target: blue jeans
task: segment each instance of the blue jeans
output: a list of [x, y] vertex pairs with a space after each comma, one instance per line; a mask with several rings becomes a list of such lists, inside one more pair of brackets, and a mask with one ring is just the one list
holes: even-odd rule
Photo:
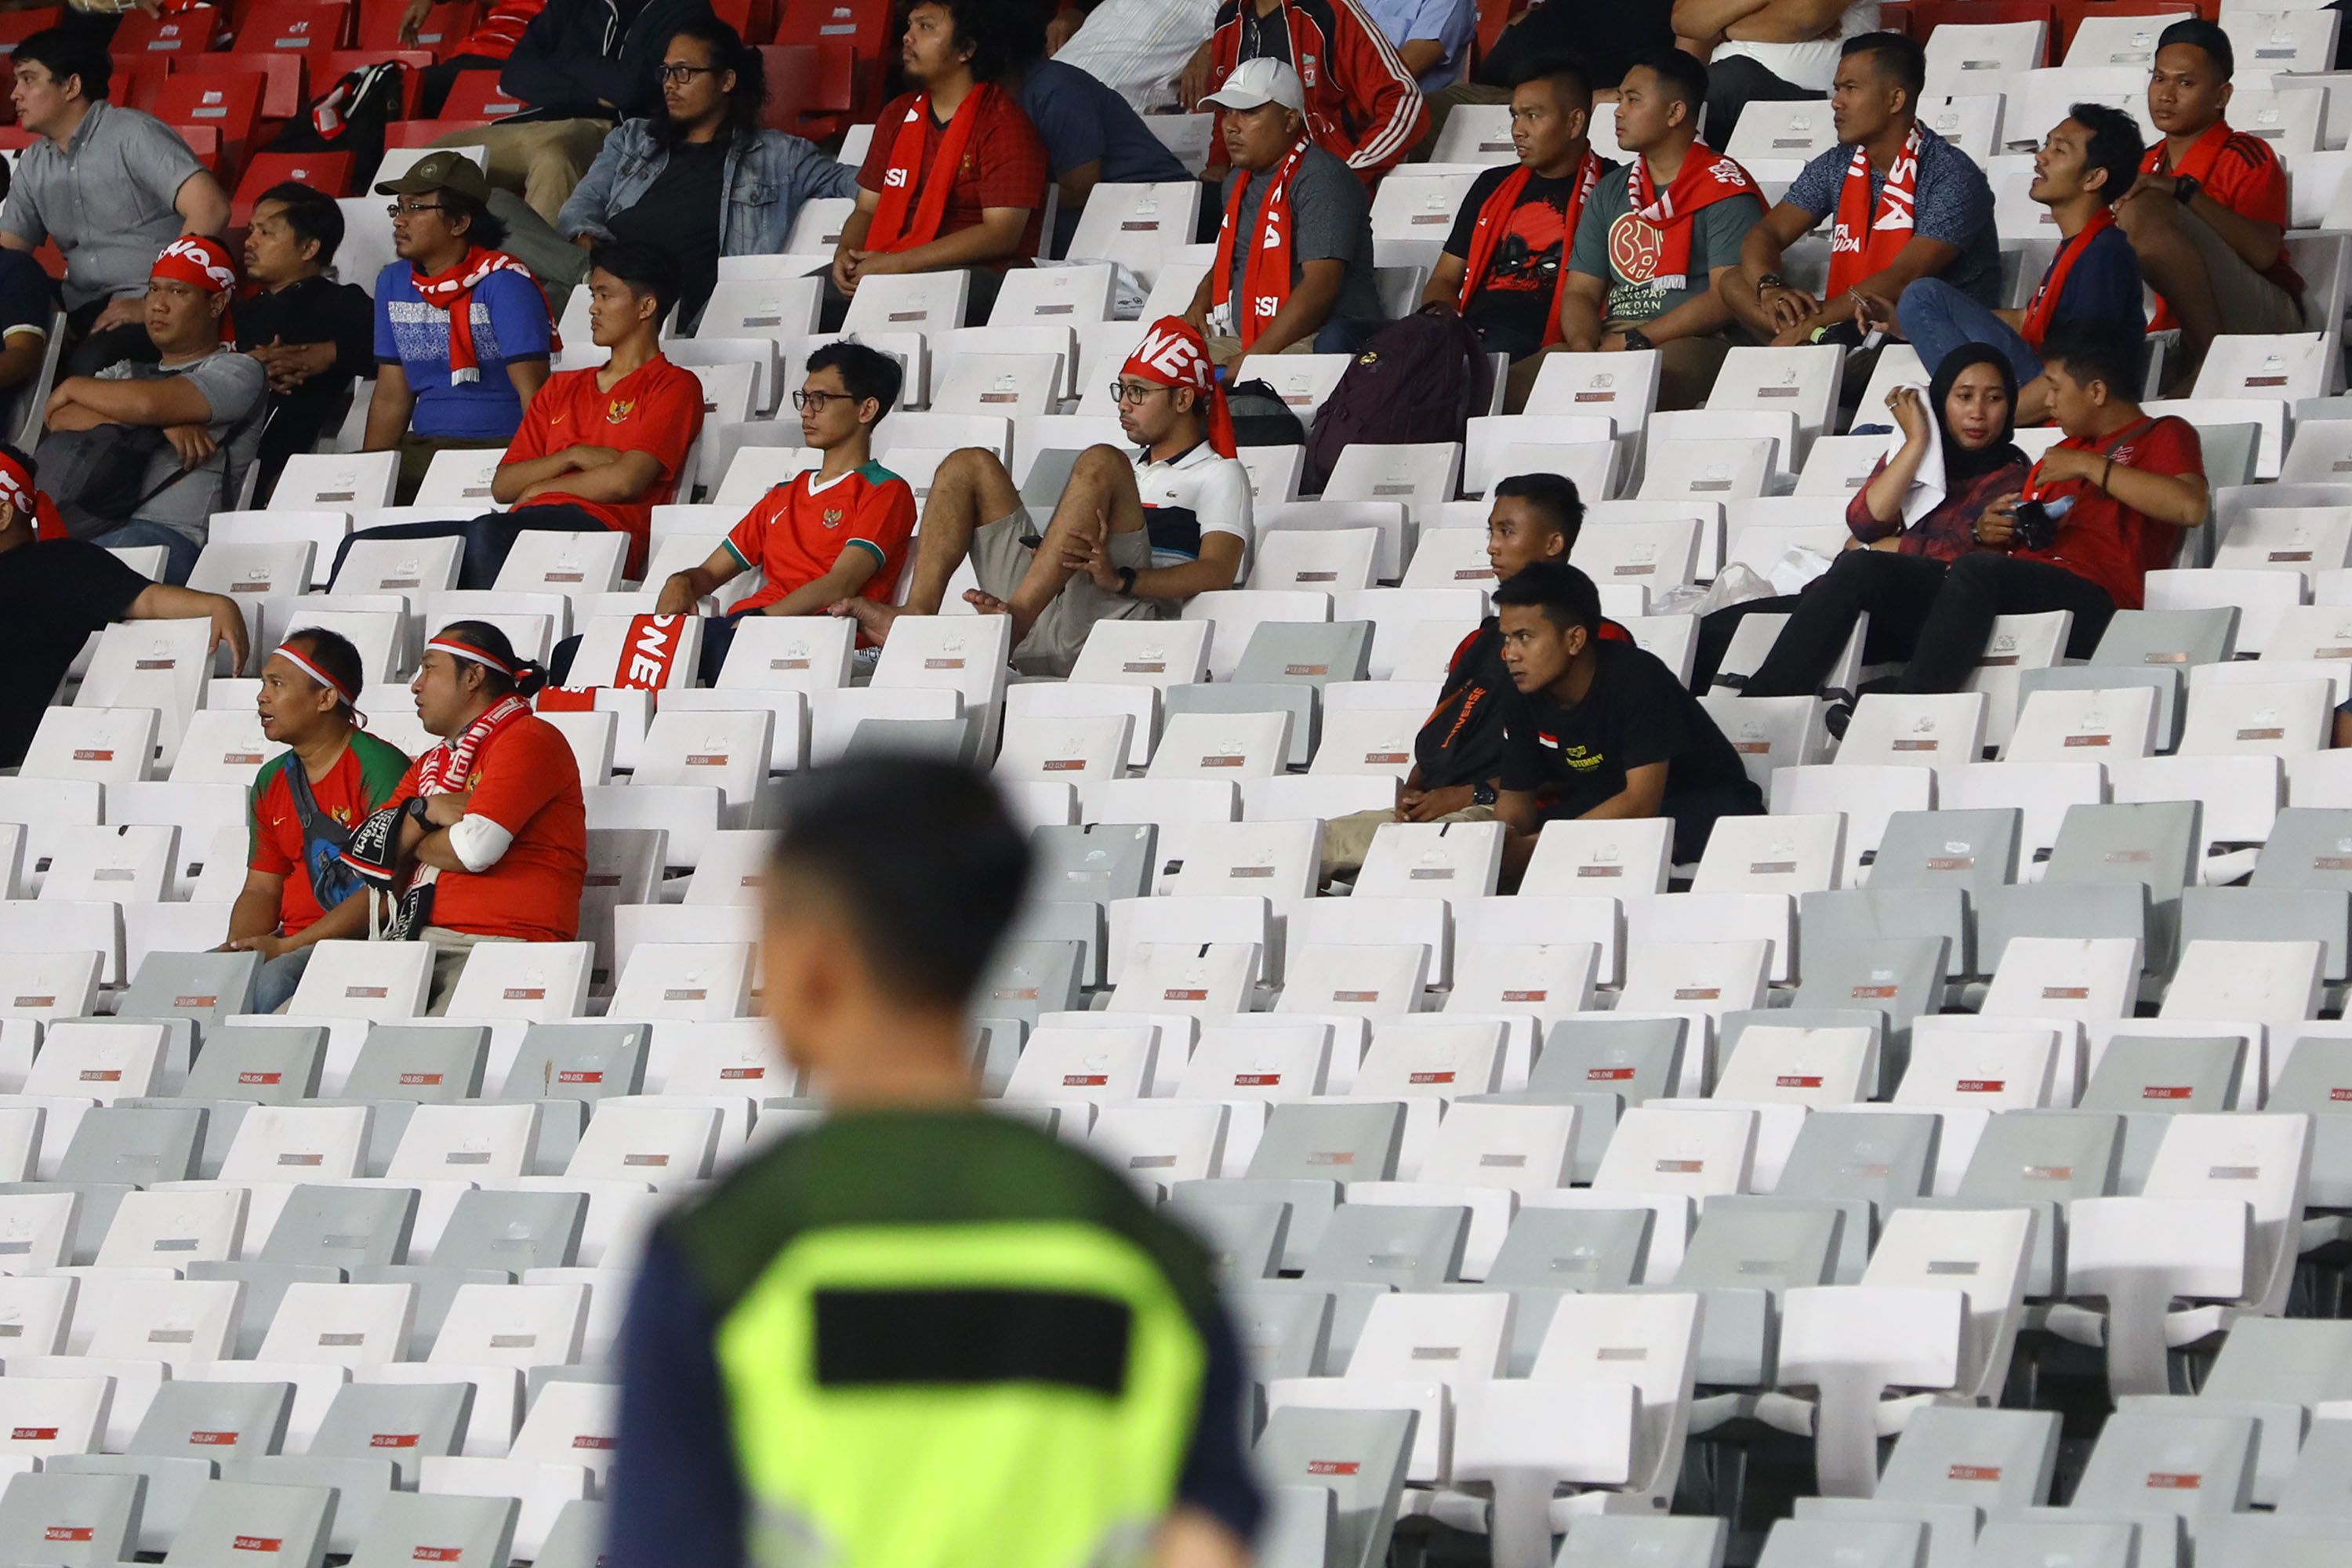
[[1897, 305], [1898, 322], [1905, 336], [1911, 342], [1930, 378], [1948, 353], [1967, 343], [1981, 343], [1996, 349], [2008, 360], [2020, 387], [2042, 375], [2042, 364], [2032, 345], [1991, 310], [1937, 277], [1916, 280], [1903, 290]]
[[253, 1013], [265, 1015], [278, 1013], [293, 996], [300, 979], [316, 950], [315, 945], [306, 945], [268, 961], [257, 967], [255, 974], [251, 1007]]
[[184, 585], [200, 553], [201, 544], [176, 530], [151, 521], [135, 518], [91, 539], [91, 542], [105, 548], [128, 548], [162, 544], [168, 553], [162, 580], [175, 585]]

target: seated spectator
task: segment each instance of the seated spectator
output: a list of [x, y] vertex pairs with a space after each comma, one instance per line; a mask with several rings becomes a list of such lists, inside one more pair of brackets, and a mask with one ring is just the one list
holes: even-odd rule
[[1711, 717], [1664, 663], [1636, 645], [1604, 638], [1597, 589], [1586, 574], [1573, 565], [1542, 563], [1525, 567], [1495, 594], [1503, 663], [1512, 684], [1503, 694], [1504, 729], [1496, 816], [1507, 827], [1504, 867], [1511, 882], [1524, 870], [1544, 821], [1669, 817], [1674, 821], [1673, 857], [1677, 863], [1698, 859], [1718, 817], [1762, 814], [1765, 803], [1737, 752]]
[[1033, 123], [1044, 146], [1059, 197], [1052, 248], [1055, 255], [1065, 254], [1090, 193], [1097, 184], [1124, 184], [1185, 182], [1192, 177], [1173, 152], [1150, 131], [1132, 106], [1109, 87], [1075, 66], [1045, 58], [1040, 27], [1015, 24], [1015, 62], [1004, 83]]
[[666, 45], [685, 23], [709, 14], [707, 0], [642, 0], [633, 8], [601, 0], [546, 0], [513, 43], [499, 79], [500, 90], [530, 107], [494, 123], [447, 133], [436, 145], [484, 148], [488, 183], [520, 195], [532, 210], [551, 225], [618, 121], [650, 116], [660, 107], [658, 69]]
[[1066, 676], [1095, 624], [1102, 619], [1168, 619], [1193, 595], [1232, 587], [1243, 579], [1253, 533], [1248, 475], [1236, 458], [1230, 418], [1199, 333], [1172, 316], [1157, 321], [1119, 372], [1117, 386], [1118, 416], [1135, 453], [1099, 444], [1080, 454], [1048, 526], [1040, 536], [1003, 463], [992, 452], [971, 447], [953, 454], [940, 467], [925, 505], [912, 585], [902, 611], [874, 599], [845, 598], [835, 609], [854, 617], [873, 643], [883, 643], [898, 614], [937, 615], [951, 576], [969, 555], [981, 585], [964, 596], [981, 613], [1010, 615], [1014, 667], [1028, 675]]
[[2193, 16], [2166, 27], [2159, 37], [2147, 92], [2149, 116], [2163, 139], [2145, 153], [2139, 176], [2114, 211], [2160, 305], [2148, 331], [2179, 327], [2184, 341], [2178, 384], [2186, 385], [2216, 334], [2286, 334], [2305, 331], [2301, 299], [2305, 285], [2288, 259], [2284, 242], [2289, 216], [2286, 172], [2274, 148], [2259, 136], [2232, 130], [2223, 117], [2233, 90], [2234, 53], [2229, 35], [2213, 23]]
[[361, 822], [342, 855], [383, 908], [372, 916], [387, 940], [423, 940], [435, 949], [429, 1015], [442, 1016], [469, 950], [484, 942], [570, 942], [577, 939], [586, 859], [586, 831], [581, 780], [573, 752], [559, 730], [532, 713], [528, 700], [544, 681], [544, 671], [518, 658], [504, 634], [488, 623], [463, 620], [446, 626], [427, 642], [412, 690], [422, 726], [443, 741], [415, 760], [387, 805]]
[[1949, 558], [1874, 550], [1849, 551], [1805, 593], [1766, 660], [1745, 683], [1749, 696], [1813, 695], [1864, 612], [1871, 615], [1873, 647], [1906, 666], [1887, 687], [1909, 694], [1960, 690], [1981, 658], [1997, 616], [2071, 611], [2070, 658], [2087, 658], [2116, 609], [2142, 607], [2144, 572], [2170, 563], [2180, 532], [2205, 521], [2210, 498], [2197, 432], [2179, 417], [2147, 416], [2137, 403], [2141, 337], [2137, 328], [2072, 321], [2053, 329], [2043, 345], [2048, 404], [2066, 437], [2034, 464], [2021, 490], [1991, 500], [1971, 525], [1975, 549]]
[[1491, 105], [1509, 103], [1515, 84], [1570, 60], [1578, 63], [1588, 81], [1608, 85], [1595, 99], [1613, 99], [1615, 88], [1636, 59], [1676, 44], [1671, 20], [1672, 0], [1630, 0], [1610, 5], [1580, 5], [1546, 0], [1510, 0], [1507, 24], [1491, 48], [1478, 53], [1467, 79], [1425, 94], [1432, 116], [1431, 133], [1413, 150], [1414, 158], [1431, 158], [1436, 137], [1455, 108], [1465, 104]]
[[[1975, 541], [1974, 527], [1989, 503], [2021, 488], [2030, 465], [2012, 441], [2018, 390], [2005, 355], [1986, 344], [1966, 344], [1945, 357], [1924, 397], [1916, 385], [1897, 385], [1885, 400], [1896, 426], [1896, 442], [1848, 501], [1846, 552], [1890, 552], [1947, 564], [1965, 554], [1990, 548]], [[1692, 686], [1700, 694], [1709, 689], [1742, 619], [1753, 613], [1793, 614], [1801, 595], [1755, 599], [1707, 614], [1700, 621]], [[1864, 663], [1885, 663], [1902, 658], [1910, 633], [1874, 617], [1864, 650]]]
[[2078, 102], [2044, 140], [2034, 159], [2035, 177], [2028, 194], [2051, 210], [2063, 242], [2025, 309], [1989, 309], [1942, 278], [1923, 278], [1906, 286], [1897, 305], [1900, 327], [1930, 373], [1959, 344], [1987, 342], [2005, 353], [2020, 387], [2019, 425], [2038, 425], [2048, 416], [2048, 384], [2042, 382], [2039, 348], [2047, 333], [2063, 322], [2140, 329], [2145, 317], [2141, 276], [2130, 245], [2110, 208], [2131, 187], [2143, 148], [2137, 128], [2128, 114], [2102, 105]]
[[1014, 64], [1014, 19], [1000, 0], [916, 0], [908, 13], [901, 63], [911, 90], [885, 105], [859, 178], [858, 204], [844, 227], [830, 275], [835, 292], [827, 305], [826, 330], [837, 325], [861, 279], [876, 275], [971, 269], [967, 320], [984, 321], [1006, 269], [1036, 256], [1049, 160], [1034, 127], [1002, 80]]
[[16, 769], [72, 665], [93, 633], [120, 621], [204, 620], [211, 624], [211, 648], [230, 647], [234, 669], [244, 668], [250, 650], [243, 610], [228, 597], [149, 581], [103, 547], [67, 535], [47, 496], [36, 489], [34, 462], [16, 448], [0, 441], [0, 656], [14, 673], [0, 684], [0, 768]]
[[1560, 308], [1564, 344], [1572, 352], [1658, 349], [1662, 356], [1658, 407], [1685, 410], [1702, 404], [1730, 345], [1723, 334], [1734, 317], [1723, 283], [1738, 267], [1742, 244], [1764, 212], [1760, 193], [1744, 168], [1696, 140], [1697, 116], [1706, 95], [1707, 68], [1677, 49], [1647, 56], [1627, 72], [1619, 91], [1615, 135], [1630, 158], [1625, 179], [1606, 178], [1596, 187], [1580, 219]]
[[[1402, 784], [1395, 809], [1360, 812], [1327, 822], [1320, 852], [1326, 875], [1359, 870], [1379, 827], [1391, 822], [1480, 822], [1493, 820], [1502, 749], [1502, 702], [1511, 679], [1500, 658], [1501, 635], [1497, 619], [1490, 615], [1454, 650], [1437, 702], [1416, 736], [1414, 765]], [[1585, 509], [1572, 481], [1555, 474], [1535, 473], [1504, 477], [1490, 490], [1487, 557], [1498, 582], [1507, 582], [1530, 564], [1567, 563], [1580, 531]], [[1598, 634], [1605, 640], [1631, 641], [1624, 628], [1604, 618]]]
[[[1223, 93], [1243, 66], [1260, 59], [1281, 64], [1309, 80], [1297, 107], [1313, 143], [1339, 158], [1367, 186], [1400, 161], [1428, 130], [1430, 117], [1420, 87], [1375, 20], [1354, 0], [1220, 0], [1213, 33], [1188, 62], [1181, 92], [1186, 110], [1233, 108]], [[1223, 153], [1230, 153], [1220, 115], [1204, 178], [1223, 178]]]
[[671, 501], [703, 421], [703, 395], [699, 379], [659, 353], [659, 326], [677, 296], [677, 270], [666, 251], [646, 244], [614, 243], [593, 252], [588, 281], [592, 340], [611, 355], [604, 365], [558, 373], [539, 388], [492, 479], [491, 498], [508, 509], [465, 521], [400, 523], [357, 531], [352, 538], [459, 538], [465, 542], [460, 587], [489, 588], [517, 536], [526, 531], [624, 533], [629, 541], [624, 574], [633, 579], [643, 574], [653, 507]]
[[366, 427], [364, 450], [400, 452], [396, 501], [409, 504], [436, 455], [444, 450], [502, 449], [513, 437], [526, 406], [547, 378], [556, 344], [554, 321], [545, 294], [529, 271], [501, 249], [506, 227], [487, 209], [488, 186], [478, 166], [455, 153], [436, 153], [421, 159], [400, 179], [377, 184], [377, 193], [395, 196], [391, 210], [397, 260], [380, 272], [375, 291], [374, 353], [379, 366]]
[[59, 381], [47, 403], [41, 454], [45, 466], [89, 443], [77, 437], [109, 426], [160, 430], [161, 437], [118, 442], [104, 455], [142, 463], [136, 496], [58, 495], [60, 509], [78, 533], [109, 547], [164, 546], [166, 581], [184, 584], [202, 549], [213, 511], [235, 508], [257, 451], [268, 401], [267, 374], [258, 362], [225, 343], [226, 321], [238, 279], [223, 243], [201, 235], [172, 240], [153, 261], [147, 301], [147, 329], [158, 363], [127, 363]]
[[1206, 65], [1198, 47], [1213, 30], [1217, 0], [1079, 0], [1047, 19], [1047, 48], [1053, 58], [1083, 71], [1112, 89], [1141, 115], [1186, 108], [1191, 97], [1206, 90]]
[[402, 48], [424, 47], [439, 55], [439, 61], [423, 71], [419, 107], [421, 118], [439, 118], [457, 77], [468, 69], [502, 69], [530, 21], [545, 7], [546, 0], [499, 0], [469, 34], [453, 43], [445, 37], [421, 37], [421, 31], [437, 0], [408, 0], [397, 36]]
[[0, 247], [28, 253], [52, 238], [67, 261], [63, 290], [69, 331], [82, 341], [63, 367], [68, 374], [89, 374], [116, 362], [155, 357], [143, 328], [149, 268], [160, 249], [179, 236], [225, 234], [231, 211], [226, 195], [177, 133], [144, 111], [108, 102], [112, 64], [101, 43], [84, 27], [57, 27], [40, 31], [16, 44], [10, 55], [17, 124], [38, 138], [23, 153], [0, 217]]
[[373, 301], [356, 284], [333, 282], [326, 276], [346, 231], [337, 201], [299, 183], [287, 182], [267, 189], [255, 204], [244, 247], [246, 280], [252, 291], [236, 307], [238, 346], [263, 367], [269, 385], [268, 415], [259, 444], [257, 497], [269, 496], [288, 456], [312, 451], [321, 438], [332, 437], [349, 406], [356, 380], [374, 374]]
[[1838, 65], [1841, 40], [1877, 30], [1881, 22], [1877, 0], [1675, 0], [1672, 14], [1674, 30], [1710, 67], [1706, 101], [1707, 134], [1727, 146], [1748, 102], [1819, 99], [1830, 91]]
[[1425, 96], [1448, 87], [1460, 79], [1475, 40], [1479, 16], [1472, 0], [1364, 0], [1363, 9], [1392, 46], [1400, 60]]
[[[1895, 33], [1874, 33], [1846, 39], [1831, 104], [1839, 143], [1809, 162], [1780, 202], [1747, 235], [1740, 268], [1727, 280], [1727, 295], [1744, 324], [1779, 347], [1829, 340], [1857, 342], [1870, 327], [1893, 329], [1901, 292], [1914, 279], [1936, 275], [1980, 306], [1998, 306], [2002, 279], [1991, 190], [1981, 169], [1962, 151], [1917, 121], [1917, 105], [1925, 82], [1925, 56], [1919, 45]], [[1832, 216], [1827, 289], [1820, 300], [1787, 282], [1779, 271], [1787, 247]]]
[[251, 1012], [275, 1014], [290, 999], [320, 940], [367, 938], [367, 906], [360, 879], [341, 858], [355, 826], [390, 802], [411, 763], [405, 753], [364, 731], [357, 705], [364, 677], [361, 657], [351, 642], [333, 631], [310, 627], [291, 634], [263, 665], [257, 703], [264, 738], [289, 748], [263, 765], [255, 778], [250, 806], [251, 843], [246, 885], [232, 908], [225, 950], [258, 953]]
[[793, 395], [804, 446], [821, 453], [821, 466], [770, 490], [700, 565], [671, 574], [660, 587], [656, 614], [690, 614], [700, 600], [745, 571], [761, 571], [764, 581], [725, 618], [705, 626], [700, 656], [703, 685], [715, 685], [739, 621], [746, 616], [814, 616], [852, 598], [886, 604], [895, 589], [917, 521], [916, 499], [906, 481], [871, 459], [874, 434], [898, 399], [902, 374], [897, 359], [853, 340], [825, 343], [809, 355], [803, 388]]
[[1357, 351], [1381, 322], [1368, 198], [1337, 158], [1307, 139], [1301, 110], [1304, 93], [1295, 70], [1277, 60], [1254, 60], [1232, 75], [1217, 97], [1231, 167], [1224, 179], [1223, 213], [1212, 267], [1201, 280], [1186, 319], [1206, 340], [1213, 362], [1222, 367], [1248, 353]]
[[1589, 198], [1612, 167], [1592, 150], [1587, 134], [1591, 103], [1591, 87], [1578, 67], [1564, 65], [1529, 78], [1511, 89], [1511, 125], [1517, 163], [1482, 172], [1467, 193], [1423, 296], [1423, 302], [1457, 310], [1479, 333], [1486, 349], [1509, 354], [1513, 367], [1507, 384], [1506, 413], [1521, 412], [1539, 365], [1538, 353], [1561, 343], [1560, 304], [1578, 223]]
[[719, 257], [782, 254], [805, 201], [855, 196], [857, 175], [802, 138], [761, 127], [767, 93], [763, 58], [724, 21], [704, 16], [678, 29], [662, 59], [660, 111], [650, 118], [628, 120], [614, 132], [562, 208], [556, 227], [575, 248], [550, 258], [542, 275], [553, 283], [577, 284], [586, 278], [588, 248], [612, 241], [660, 245], [674, 252], [682, 272], [677, 320], [688, 330], [697, 322], [715, 284]]

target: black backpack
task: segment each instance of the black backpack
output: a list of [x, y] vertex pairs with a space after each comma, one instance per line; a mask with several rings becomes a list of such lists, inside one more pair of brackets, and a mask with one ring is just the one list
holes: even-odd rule
[[1272, 385], [1261, 379], [1253, 379], [1230, 385], [1225, 394], [1237, 447], [1307, 446], [1307, 437], [1306, 427]]
[[1475, 331], [1458, 314], [1439, 307], [1424, 307], [1412, 315], [1382, 328], [1356, 357], [1316, 416], [1308, 441], [1306, 489], [1318, 493], [1349, 445], [1457, 442], [1465, 438], [1467, 419], [1486, 410], [1493, 393], [1493, 368]]
[[352, 188], [363, 192], [370, 188], [383, 154], [387, 124], [403, 117], [406, 66], [394, 60], [367, 66], [347, 72], [286, 124], [265, 150], [275, 153], [349, 153], [352, 155]]

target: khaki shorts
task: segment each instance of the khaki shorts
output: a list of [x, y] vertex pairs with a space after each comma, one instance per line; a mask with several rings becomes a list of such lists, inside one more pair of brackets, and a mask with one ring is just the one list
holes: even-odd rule
[[[1024, 675], [1067, 677], [1094, 624], [1105, 619], [1153, 620], [1163, 618], [1165, 602], [1126, 597], [1104, 592], [1085, 575], [1073, 575], [1041, 614], [1013, 654], [1013, 666]], [[982, 592], [1008, 602], [1026, 576], [1036, 550], [1031, 541], [1042, 537], [1024, 508], [977, 530], [969, 551]], [[1107, 552], [1113, 564], [1141, 570], [1150, 566], [1150, 546], [1145, 531], [1112, 531]]]
[[2301, 302], [2245, 261], [2212, 226], [2185, 210], [2178, 217], [2179, 231], [2191, 243], [2204, 263], [2224, 333], [2274, 335], [2305, 331]]
[[419, 934], [434, 950], [433, 973], [426, 1016], [436, 1017], [445, 1016], [466, 962], [475, 945], [489, 942], [506, 942], [522, 940], [516, 938], [462, 932], [447, 928], [428, 926]]

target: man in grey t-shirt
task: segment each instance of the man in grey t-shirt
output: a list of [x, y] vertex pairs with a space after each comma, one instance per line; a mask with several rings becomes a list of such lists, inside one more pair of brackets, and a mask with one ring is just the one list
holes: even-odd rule
[[[1706, 68], [1687, 54], [1669, 49], [1644, 56], [1629, 69], [1620, 88], [1616, 135], [1633, 162], [1598, 183], [1581, 213], [1561, 298], [1562, 347], [1570, 352], [1657, 349], [1662, 359], [1657, 407], [1680, 410], [1702, 404], [1727, 353], [1733, 314], [1719, 285], [1740, 264], [1742, 241], [1764, 213], [1762, 200], [1744, 170], [1696, 139], [1696, 121], [1706, 94]], [[1635, 209], [1633, 182], [1643, 176], [1656, 207], [1673, 208], [1654, 223]]]
[[[1206, 338], [1212, 358], [1222, 366], [1247, 353], [1297, 352], [1354, 353], [1381, 324], [1367, 196], [1358, 177], [1335, 155], [1304, 141], [1303, 87], [1290, 65], [1272, 58], [1243, 62], [1220, 92], [1204, 101], [1224, 108], [1223, 132], [1231, 166], [1223, 189], [1227, 211], [1219, 247], [1230, 246], [1230, 268], [1222, 281], [1213, 271], [1202, 280], [1186, 317]], [[1283, 179], [1287, 165], [1289, 275], [1250, 289], [1249, 266], [1264, 251], [1265, 200]]]
[[65, 364], [68, 372], [89, 372], [122, 358], [154, 359], [142, 326], [149, 266], [162, 247], [181, 234], [225, 234], [231, 211], [227, 196], [178, 134], [149, 113], [105, 101], [111, 68], [107, 52], [86, 34], [48, 28], [18, 44], [10, 58], [20, 124], [41, 138], [25, 150], [0, 216], [0, 246], [28, 252], [53, 237], [67, 261], [63, 292], [70, 327], [85, 342]]
[[209, 237], [185, 236], [173, 241], [153, 262], [146, 300], [146, 330], [161, 359], [155, 365], [123, 363], [60, 381], [47, 405], [47, 429], [54, 435], [111, 425], [161, 428], [167, 442], [149, 458], [140, 483], [141, 501], [122, 524], [92, 538], [108, 547], [164, 546], [164, 581], [183, 584], [202, 549], [213, 511], [233, 509], [257, 447], [268, 386], [260, 363], [223, 344], [222, 324], [237, 279], [226, 247]]

